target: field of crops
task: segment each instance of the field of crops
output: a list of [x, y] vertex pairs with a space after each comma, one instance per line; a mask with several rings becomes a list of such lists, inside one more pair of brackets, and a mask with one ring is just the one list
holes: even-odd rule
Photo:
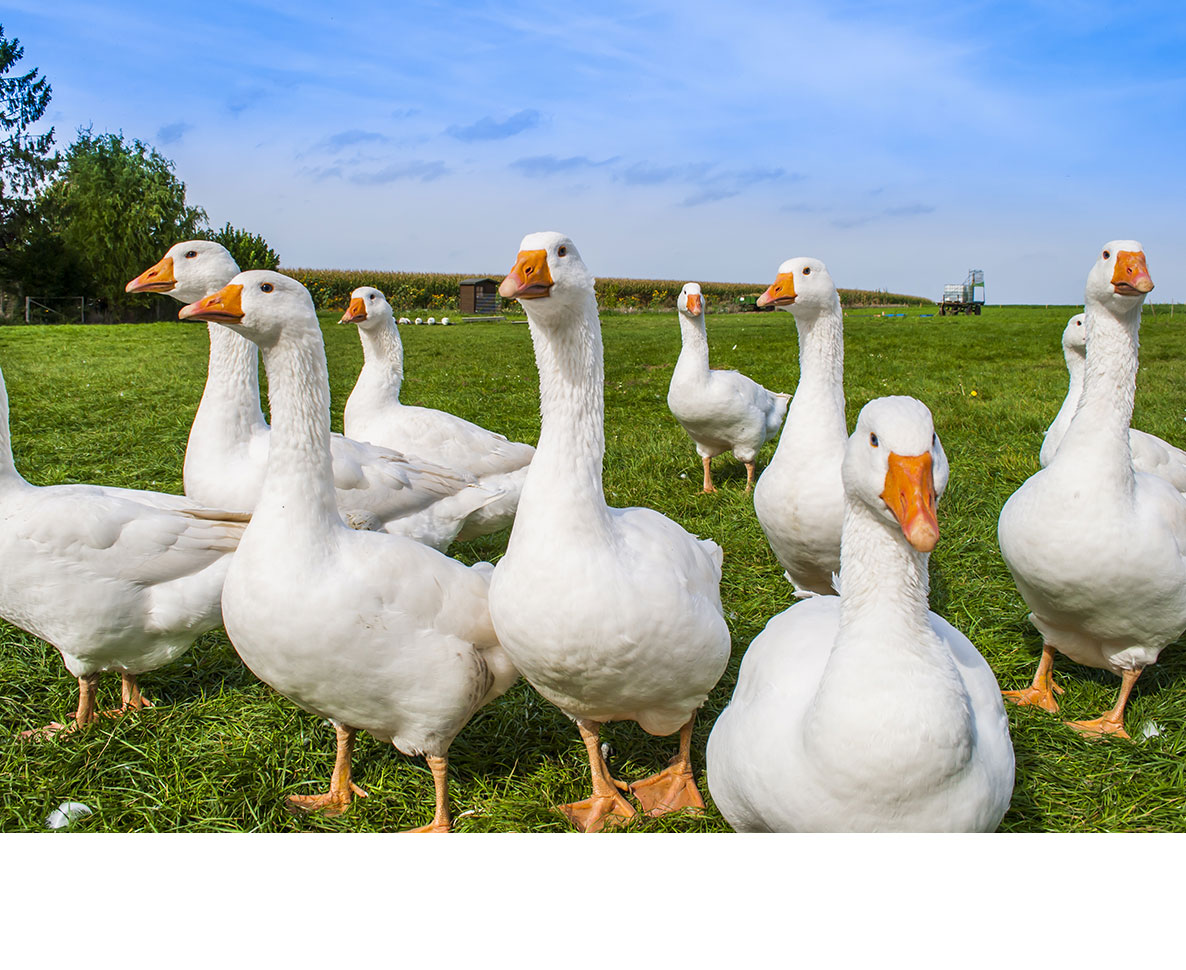
[[[55, 650], [10, 626], [0, 628], [0, 831], [35, 831], [62, 800], [84, 801], [95, 813], [77, 825], [85, 831], [389, 831], [425, 823], [431, 814], [432, 785], [427, 766], [369, 738], [359, 738], [354, 779], [371, 793], [339, 819], [296, 818], [282, 808], [285, 795], [323, 790], [333, 762], [333, 732], [253, 678], [220, 631], [204, 636], [184, 658], [141, 679], [154, 708], [45, 744], [17, 742], [16, 732], [65, 718], [74, 709], [76, 685]], [[1059, 335], [1074, 307], [988, 308], [981, 317], [939, 318], [923, 307], [892, 318], [870, 308], [846, 313], [846, 389], [849, 424], [867, 399], [888, 394], [911, 393], [930, 407], [951, 463], [951, 482], [938, 511], [942, 535], [931, 561], [932, 607], [970, 636], [1009, 689], [1029, 683], [1041, 645], [996, 548], [996, 519], [1005, 498], [1036, 470], [1041, 437], [1066, 391]], [[207, 349], [203, 326], [166, 322], [138, 326], [0, 327], [0, 364], [9, 388], [16, 467], [35, 484], [82, 481], [179, 491], [186, 437], [204, 380]], [[722, 596], [733, 639], [734, 660], [699, 717], [693, 748], [698, 768], [713, 720], [730, 698], [742, 652], [768, 619], [790, 603], [789, 591], [743, 491], [744, 469], [727, 457], [716, 460], [718, 494], [701, 495], [699, 459], [664, 403], [680, 337], [674, 313], [605, 314], [607, 435], [605, 486], [610, 504], [653, 506], [726, 549]], [[1172, 645], [1138, 682], [1127, 716], [1132, 742], [1086, 740], [1040, 710], [1009, 708], [1018, 779], [1004, 831], [1186, 831], [1186, 651]], [[522, 682], [472, 720], [451, 750], [451, 792], [459, 832], [565, 831], [568, 825], [548, 806], [587, 795], [587, 763], [579, 738], [565, 717]], [[405, 402], [447, 408], [516, 439], [535, 443], [539, 427], [536, 373], [527, 328], [512, 321], [403, 329], [406, 354]], [[1158, 307], [1144, 317], [1135, 425], [1180, 444], [1185, 440], [1181, 362], [1186, 353], [1185, 318]], [[708, 316], [713, 366], [740, 369], [774, 390], [795, 390], [798, 346], [791, 316], [780, 313]], [[674, 739], [652, 739], [630, 723], [606, 729], [614, 774], [630, 781], [652, 773], [674, 752]], [[1094, 717], [1112, 705], [1119, 681], [1109, 674], [1059, 661], [1063, 717]], [[355, 330], [323, 313], [336, 426], [362, 360]], [[728, 831], [712, 804], [705, 815], [636, 820], [626, 832]], [[465, 561], [497, 560], [507, 541], [505, 533], [454, 548]], [[100, 687], [102, 707], [118, 699], [117, 677]]]

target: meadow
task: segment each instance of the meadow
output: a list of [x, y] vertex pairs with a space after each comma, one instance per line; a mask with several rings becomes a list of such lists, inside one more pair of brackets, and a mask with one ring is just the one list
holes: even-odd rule
[[[221, 631], [205, 635], [183, 659], [140, 679], [153, 708], [49, 743], [19, 742], [16, 732], [68, 717], [76, 704], [76, 685], [52, 647], [0, 621], [0, 831], [36, 831], [62, 800], [84, 801], [95, 813], [74, 826], [82, 831], [392, 831], [428, 822], [433, 784], [426, 764], [362, 736], [355, 755], [355, 781], [371, 794], [340, 818], [294, 817], [282, 807], [285, 795], [325, 790], [333, 760], [334, 732], [253, 678]], [[1005, 689], [1029, 684], [1041, 646], [996, 546], [996, 521], [1004, 501], [1038, 466], [1039, 444], [1067, 389], [1059, 336], [1074, 307], [987, 307], [981, 317], [940, 318], [926, 307], [894, 310], [851, 309], [845, 317], [845, 378], [849, 426], [866, 400], [888, 394], [911, 394], [929, 405], [951, 464], [951, 481], [938, 509], [942, 535], [931, 561], [932, 607], [966, 633], [986, 657]], [[95, 482], [180, 492], [182, 456], [205, 376], [207, 340], [201, 325], [165, 322], [122, 326], [0, 327], [0, 364], [8, 386], [16, 467], [35, 484]], [[604, 314], [607, 443], [604, 484], [610, 504], [654, 507], [725, 548], [722, 599], [733, 638], [733, 662], [698, 717], [693, 754], [699, 770], [710, 726], [730, 697], [743, 651], [769, 618], [790, 604], [790, 592], [744, 492], [745, 468], [727, 456], [714, 461], [718, 494], [701, 495], [699, 458], [664, 401], [680, 341], [674, 312]], [[1135, 741], [1089, 741], [1059, 721], [1097, 716], [1113, 704], [1119, 679], [1059, 658], [1062, 713], [1008, 708], [1017, 765], [1016, 788], [1003, 831], [1186, 831], [1186, 652], [1172, 645], [1138, 682], [1125, 721]], [[567, 831], [569, 826], [549, 806], [587, 796], [589, 781], [583, 746], [570, 722], [522, 681], [468, 724], [451, 749], [451, 793], [458, 832]], [[401, 329], [407, 357], [403, 401], [448, 409], [515, 439], [535, 443], [539, 429], [537, 380], [527, 326], [510, 321]], [[1185, 439], [1181, 361], [1186, 354], [1185, 315], [1158, 306], [1145, 311], [1135, 425], [1181, 445]], [[796, 331], [789, 313], [709, 315], [712, 366], [739, 369], [773, 390], [793, 391], [798, 375]], [[654, 739], [629, 722], [606, 727], [612, 770], [627, 782], [654, 772], [675, 752], [675, 739]], [[338, 312], [323, 312], [336, 428], [363, 358], [354, 327], [337, 325]], [[700, 777], [707, 813], [635, 820], [625, 832], [728, 832]], [[507, 542], [505, 533], [453, 548], [464, 561], [497, 560]], [[101, 707], [118, 705], [118, 678], [107, 674], [100, 689]]]

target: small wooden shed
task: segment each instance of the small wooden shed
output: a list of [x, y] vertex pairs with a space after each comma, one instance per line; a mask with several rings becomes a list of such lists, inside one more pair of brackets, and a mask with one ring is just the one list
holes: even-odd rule
[[459, 303], [461, 312], [482, 315], [495, 315], [499, 313], [498, 281], [490, 278], [471, 278], [461, 280], [459, 286]]

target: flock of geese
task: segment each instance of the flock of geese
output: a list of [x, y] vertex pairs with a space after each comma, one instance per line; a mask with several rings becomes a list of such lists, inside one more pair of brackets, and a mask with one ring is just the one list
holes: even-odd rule
[[[175, 296], [182, 319], [208, 322], [209, 374], [186, 448], [183, 496], [95, 485], [32, 486], [15, 470], [9, 438], [7, 397], [0, 382], [0, 617], [56, 646], [80, 688], [75, 717], [28, 733], [30, 740], [65, 736], [102, 718], [147, 706], [136, 678], [177, 658], [203, 633], [221, 625], [252, 673], [296, 704], [336, 725], [337, 755], [327, 792], [287, 799], [292, 811], [342, 813], [362, 791], [352, 779], [352, 747], [360, 730], [428, 761], [436, 784], [433, 820], [416, 831], [449, 831], [448, 747], [474, 714], [522, 677], [574, 722], [589, 754], [591, 797], [557, 808], [581, 831], [597, 831], [635, 816], [703, 809], [690, 747], [695, 715], [725, 671], [732, 644], [719, 597], [723, 551], [653, 509], [608, 507], [601, 479], [605, 446], [602, 339], [592, 276], [569, 238], [548, 231], [527, 235], [499, 293], [525, 308], [539, 372], [541, 432], [535, 449], [442, 411], [402, 404], [403, 352], [393, 310], [377, 288], [357, 288], [341, 321], [357, 325], [366, 361], [344, 411], [345, 436], [331, 433], [327, 360], [313, 300], [301, 283], [273, 271], [241, 271], [218, 243], [181, 242], [126, 288]], [[937, 510], [949, 467], [929, 410], [913, 397], [884, 397], [865, 404], [850, 436], [844, 420], [842, 313], [835, 285], [818, 259], [788, 259], [758, 302], [790, 311], [799, 332], [801, 378], [793, 397], [769, 391], [737, 372], [710, 369], [701, 287], [689, 282], [677, 300], [683, 342], [667, 401], [702, 457], [705, 492], [713, 491], [710, 459], [729, 451], [745, 464], [758, 519], [798, 598], [747, 647], [732, 701], [713, 726], [707, 748], [707, 786], [724, 817], [739, 831], [995, 830], [1011, 802], [1015, 764], [1001, 692], [989, 666], [965, 635], [928, 608], [928, 557], [939, 538]], [[999, 520], [999, 546], [1045, 644], [1032, 686], [1003, 697], [1056, 712], [1055, 653], [1122, 677], [1117, 706], [1077, 731], [1124, 736], [1124, 705], [1141, 670], [1186, 629], [1186, 452], [1131, 428], [1141, 306], [1152, 285], [1140, 243], [1115, 240], [1102, 249], [1088, 277], [1085, 308], [1064, 334], [1070, 390], [1042, 448], [1042, 468], [1007, 501]], [[662, 772], [628, 784], [611, 776], [598, 736], [603, 723], [629, 719], [654, 736], [678, 735], [678, 749]], [[466, 566], [445, 553], [451, 543], [512, 527], [500, 562]], [[121, 673], [122, 707], [99, 712], [94, 691], [102, 671]], [[271, 427], [259, 407], [258, 354], [268, 375]], [[755, 456], [783, 427], [775, 453], [759, 479]]]

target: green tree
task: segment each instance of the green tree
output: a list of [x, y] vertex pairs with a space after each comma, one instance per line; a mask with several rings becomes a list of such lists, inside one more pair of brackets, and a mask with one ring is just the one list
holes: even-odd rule
[[222, 229], [206, 232], [202, 237], [219, 243], [227, 249], [242, 270], [277, 270], [280, 261], [278, 254], [270, 247], [262, 236], [234, 227], [228, 222]]
[[72, 256], [87, 278], [86, 296], [98, 300], [108, 316], [123, 319], [146, 312], [145, 299], [125, 294], [126, 282], [157, 261], [161, 253], [177, 241], [200, 236], [206, 217], [203, 209], [186, 204], [184, 183], [174, 175], [174, 163], [140, 140], [125, 141], [122, 133], [96, 135], [84, 128], [63, 157], [59, 175], [40, 196], [38, 207], [50, 230]]
[[[6, 39], [0, 24], [0, 291], [20, 297], [20, 281], [31, 271], [44, 272], [46, 258], [59, 259], [64, 255], [54, 251], [38, 221], [33, 202], [36, 191], [55, 169], [59, 157], [52, 152], [54, 129], [36, 136], [27, 130], [44, 115], [53, 91], [47, 81], [36, 68], [17, 75], [14, 70], [24, 54], [24, 48], [16, 38]], [[29, 250], [30, 237], [37, 237], [36, 256]]]

